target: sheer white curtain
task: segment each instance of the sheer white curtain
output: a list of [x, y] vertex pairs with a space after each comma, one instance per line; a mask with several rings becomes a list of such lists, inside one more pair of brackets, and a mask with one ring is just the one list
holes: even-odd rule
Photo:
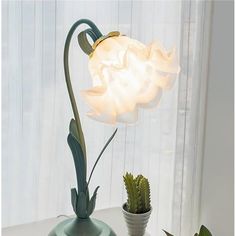
[[[96, 169], [91, 184], [91, 189], [100, 184], [97, 202], [97, 209], [121, 205], [127, 198], [123, 187], [122, 176], [126, 171], [136, 174], [141, 173], [150, 179], [153, 211], [149, 226], [152, 235], [162, 235], [161, 229], [169, 230], [179, 236], [189, 236], [198, 225], [198, 209], [201, 161], [202, 115], [204, 108], [204, 101], [206, 82], [205, 72], [206, 68], [207, 48], [210, 3], [202, 1], [137, 1], [133, 0], [93, 1], [2, 1], [2, 151], [2, 206], [3, 226], [25, 223], [56, 216], [60, 214], [72, 214], [72, 208], [70, 204], [70, 188], [75, 185], [75, 176], [72, 156], [66, 141], [69, 122], [72, 117], [72, 112], [64, 80], [62, 57], [65, 38], [72, 23], [81, 18], [88, 18], [94, 21], [104, 34], [116, 29], [145, 43], [149, 43], [156, 39], [162, 42], [166, 48], [176, 46], [181, 66], [181, 73], [172, 90], [164, 94], [158, 109], [148, 110], [141, 110], [138, 123], [131, 126], [120, 126], [114, 141], [107, 150]], [[91, 82], [87, 67], [88, 57], [79, 49], [75, 36], [71, 50], [71, 61], [72, 81], [77, 97], [88, 150], [88, 168], [90, 169], [106, 140], [115, 128], [91, 120], [84, 115], [88, 109], [80, 98], [79, 91], [89, 87]]]

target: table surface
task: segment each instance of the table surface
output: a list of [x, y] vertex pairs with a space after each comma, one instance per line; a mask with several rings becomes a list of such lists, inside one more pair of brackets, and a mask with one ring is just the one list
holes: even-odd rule
[[[4, 228], [2, 230], [2, 236], [47, 236], [48, 234], [51, 230], [55, 226], [60, 222], [66, 219], [65, 215], [60, 217], [58, 217], [32, 223], [15, 226]], [[116, 232], [117, 236], [123, 236], [128, 235], [127, 233], [127, 229], [122, 213], [122, 209], [118, 207], [116, 208], [112, 208], [95, 211], [92, 216], [92, 218], [95, 218], [103, 221], [109, 225]], [[146, 234], [147, 236], [150, 234]]]

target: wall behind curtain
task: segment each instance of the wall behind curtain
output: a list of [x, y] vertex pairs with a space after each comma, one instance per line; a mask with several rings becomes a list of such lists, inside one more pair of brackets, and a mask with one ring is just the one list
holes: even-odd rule
[[[201, 127], [200, 122], [202, 103], [199, 98], [205, 83], [201, 75], [201, 58], [205, 19], [206, 3], [199, 1], [115, 1], [2, 1], [2, 56], [3, 60], [2, 69], [2, 181], [3, 191], [2, 195], [3, 227], [57, 216], [61, 214], [72, 214], [70, 203], [70, 188], [76, 185], [72, 156], [66, 141], [68, 126], [72, 113], [65, 84], [63, 70], [63, 48], [66, 35], [71, 25], [80, 18], [88, 18], [94, 21], [104, 34], [116, 29], [147, 44], [158, 38], [168, 49], [175, 45], [180, 59], [182, 71], [172, 90], [165, 93], [157, 109], [147, 110], [140, 110], [138, 123], [134, 125], [119, 125], [119, 130], [113, 142], [108, 148], [96, 169], [90, 186], [92, 191], [99, 183], [100, 187], [97, 200], [97, 209], [122, 205], [126, 198], [121, 176], [127, 171], [137, 174], [141, 173], [150, 179], [151, 186], [153, 211], [148, 230], [154, 235], [162, 235], [161, 229], [165, 228], [178, 235], [189, 236], [197, 225], [199, 185], [200, 181], [199, 167], [201, 160], [198, 152], [200, 147], [199, 138]], [[90, 87], [91, 82], [87, 67], [88, 57], [79, 49], [75, 36], [71, 48], [70, 60], [72, 81], [77, 99], [87, 144], [88, 158], [88, 169], [90, 170], [100, 150], [115, 128], [93, 121], [85, 116], [88, 109], [81, 99], [79, 91]]]

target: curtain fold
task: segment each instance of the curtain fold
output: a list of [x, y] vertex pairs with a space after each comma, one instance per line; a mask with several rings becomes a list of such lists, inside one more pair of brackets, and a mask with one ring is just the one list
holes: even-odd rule
[[[96, 169], [90, 186], [92, 190], [100, 184], [97, 201], [97, 209], [122, 205], [126, 200], [126, 195], [122, 180], [122, 176], [126, 171], [147, 176], [150, 179], [153, 211], [148, 228], [152, 235], [163, 235], [162, 229], [166, 229], [178, 236], [190, 236], [198, 225], [198, 207], [201, 172], [201, 149], [206, 81], [209, 21], [211, 7], [209, 2], [193, 0], [183, 1], [130, 1], [113, 0], [109, 1], [2, 1], [2, 8], [2, 210], [3, 227], [39, 220], [63, 214], [72, 214], [72, 208], [70, 204], [70, 188], [76, 186], [72, 156], [66, 141], [69, 121], [73, 117], [64, 79], [63, 64], [63, 51], [66, 35], [71, 25], [80, 18], [88, 18], [95, 22], [104, 34], [116, 30], [147, 44], [158, 39], [167, 48], [176, 47], [181, 67], [181, 72], [172, 89], [164, 94], [158, 107], [150, 110], [140, 110], [138, 123], [134, 125], [119, 125], [119, 129], [114, 141], [106, 151]], [[74, 88], [87, 144], [88, 160], [88, 169], [90, 170], [99, 152], [115, 127], [97, 123], [85, 116], [88, 108], [82, 101], [79, 91], [90, 87], [91, 81], [87, 67], [88, 58], [80, 49], [74, 36], [70, 52], [70, 65], [73, 88]]]
[[207, 81], [207, 75], [208, 53], [210, 32], [211, 14], [211, 1], [186, 1], [182, 4], [181, 45], [181, 52], [180, 56], [182, 63], [182, 72], [179, 79], [179, 85], [177, 117], [177, 132], [175, 158], [174, 181], [173, 211], [172, 216], [172, 228], [176, 235], [191, 235], [199, 230], [199, 210], [201, 179], [201, 170], [203, 138], [205, 104]]

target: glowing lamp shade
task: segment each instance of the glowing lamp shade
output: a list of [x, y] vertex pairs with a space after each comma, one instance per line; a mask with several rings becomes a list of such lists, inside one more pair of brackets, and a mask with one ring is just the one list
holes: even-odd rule
[[180, 71], [175, 54], [175, 50], [168, 52], [158, 43], [153, 43], [147, 46], [138, 41], [125, 36], [121, 36], [110, 37], [100, 42], [96, 47], [89, 59], [89, 70], [92, 78], [93, 88], [81, 92], [91, 109], [88, 116], [98, 121], [113, 124], [118, 122], [129, 123], [133, 123], [138, 120], [138, 108], [149, 108], [157, 106], [160, 100], [163, 91], [172, 87], [176, 76]]

